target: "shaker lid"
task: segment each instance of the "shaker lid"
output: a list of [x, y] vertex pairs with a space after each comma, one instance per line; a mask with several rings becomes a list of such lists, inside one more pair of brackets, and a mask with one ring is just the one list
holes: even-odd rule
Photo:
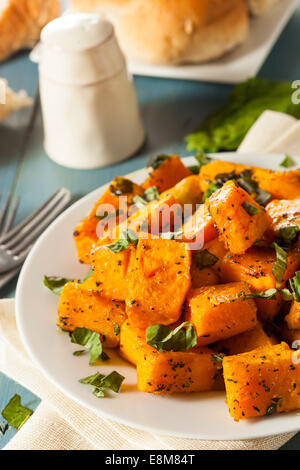
[[76, 13], [78, 14], [66, 15], [58, 18], [49, 23], [43, 30], [41, 36], [42, 42], [48, 45], [60, 47], [67, 50], [80, 51], [86, 50], [100, 45], [110, 37], [113, 33], [113, 28], [111, 23], [101, 18], [101, 16], [97, 14], [92, 14]]
[[57, 82], [68, 85], [89, 85], [111, 78], [125, 68], [125, 60], [115, 36], [113, 27], [111, 23], [105, 20], [98, 14], [87, 14], [75, 13], [63, 16], [50, 22], [43, 30], [41, 34], [41, 53], [39, 65], [40, 73]]

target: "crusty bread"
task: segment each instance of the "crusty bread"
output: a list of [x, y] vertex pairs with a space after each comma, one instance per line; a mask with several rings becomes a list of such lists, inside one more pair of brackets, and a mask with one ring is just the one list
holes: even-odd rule
[[114, 23], [122, 48], [130, 59], [143, 62], [165, 64], [198, 63], [218, 58], [242, 42], [247, 38], [249, 23], [247, 6], [244, 0], [89, 0], [72, 0], [73, 9], [80, 11], [90, 11], [97, 10], [106, 15]]
[[265, 14], [268, 13], [279, 0], [247, 0], [250, 12], [254, 15], [256, 16], [260, 16]]
[[42, 28], [50, 21], [59, 15], [59, 4], [58, 0], [0, 0], [0, 61], [5, 59], [18, 50], [23, 48], [32, 47], [38, 39]]
[[8, 86], [7, 81], [3, 79], [0, 79], [0, 122], [6, 118], [13, 112], [25, 107], [31, 106], [33, 103], [33, 101], [27, 94], [24, 90], [19, 91], [18, 93], [14, 93]]

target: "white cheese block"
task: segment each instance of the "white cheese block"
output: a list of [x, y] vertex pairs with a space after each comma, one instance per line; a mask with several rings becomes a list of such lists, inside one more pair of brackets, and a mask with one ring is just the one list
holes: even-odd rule
[[300, 156], [300, 121], [297, 121], [294, 125], [273, 142], [266, 150], [269, 153], [282, 153], [290, 155]]
[[268, 110], [263, 112], [250, 129], [244, 139], [237, 151], [240, 153], [262, 153], [267, 151], [267, 150], [278, 137], [290, 129], [297, 121], [297, 119], [287, 114], [274, 111]]

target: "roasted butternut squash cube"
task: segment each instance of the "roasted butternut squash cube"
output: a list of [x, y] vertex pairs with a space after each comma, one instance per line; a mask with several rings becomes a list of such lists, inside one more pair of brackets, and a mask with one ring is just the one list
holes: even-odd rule
[[244, 253], [256, 241], [260, 239], [270, 224], [270, 219], [264, 208], [255, 202], [253, 198], [245, 191], [232, 181], [227, 181], [222, 188], [213, 194], [207, 201], [209, 211], [219, 232], [220, 236], [226, 247], [231, 253], [238, 254]]
[[191, 290], [187, 298], [187, 305], [186, 320], [191, 322], [194, 326], [196, 330], [198, 338], [198, 344], [202, 346], [213, 343], [219, 340], [231, 337], [248, 330], [254, 328], [257, 322], [256, 313], [257, 309], [253, 299], [244, 300], [238, 296], [244, 288], [243, 283], [230, 283], [213, 286], [209, 286]]
[[192, 175], [185, 178], [178, 183], [173, 187], [167, 190], [162, 196], [169, 194], [173, 195], [180, 205], [181, 204], [183, 206], [189, 204], [193, 207], [190, 209], [195, 209], [197, 204], [200, 204], [202, 199], [203, 193], [200, 187], [199, 177], [196, 175]]
[[297, 352], [291, 350], [285, 342], [277, 345], [263, 347], [250, 352], [226, 357], [223, 360], [223, 369], [226, 391], [227, 402], [231, 416], [237, 421], [244, 418], [249, 418], [300, 409], [300, 365]]
[[[239, 255], [228, 254], [222, 259], [221, 268], [221, 277], [224, 282], [245, 281], [251, 288], [260, 292], [276, 287], [276, 281], [272, 272], [273, 267], [276, 261], [276, 254], [274, 249], [262, 248], [250, 248], [245, 254]], [[295, 250], [291, 250], [288, 255], [287, 266], [284, 277], [284, 282], [292, 277], [293, 277], [300, 265], [300, 253]]]
[[203, 249], [199, 251], [193, 252], [192, 257], [191, 275], [192, 281], [192, 288], [196, 288], [204, 286], [214, 285], [220, 283], [220, 271], [221, 261], [227, 252], [223, 243], [219, 239], [214, 239], [204, 245]]
[[108, 246], [116, 242], [117, 240], [105, 239], [103, 240], [99, 240], [91, 252], [91, 261], [93, 268], [93, 274], [90, 280], [90, 283], [94, 283], [96, 289], [108, 298], [120, 300], [125, 300], [127, 293], [127, 275], [131, 253], [136, 251], [132, 245], [127, 249], [117, 253], [108, 248]]
[[262, 324], [259, 321], [256, 326], [252, 329], [223, 341], [217, 343], [212, 347], [219, 352], [228, 355], [234, 355], [254, 350], [260, 347], [270, 346], [279, 343], [278, 339], [275, 335], [265, 331]]
[[270, 194], [272, 199], [294, 199], [300, 196], [300, 170], [290, 171], [274, 171], [266, 169], [224, 161], [215, 160], [210, 163], [202, 167], [199, 175], [201, 188], [203, 192], [207, 190], [210, 182], [215, 182], [219, 180], [229, 179], [233, 180], [238, 178], [244, 171], [251, 172], [251, 178], [256, 182], [260, 189], [262, 189]]
[[119, 336], [115, 334], [115, 324], [121, 327], [126, 318], [124, 303], [115, 301], [109, 300], [99, 293], [89, 289], [85, 283], [81, 284], [76, 282], [70, 282], [64, 286], [60, 299], [58, 310], [58, 326], [64, 330], [73, 331], [76, 327], [85, 328], [100, 334], [103, 345], [109, 348], [116, 348], [119, 344]]
[[158, 200], [149, 203], [139, 210], [118, 226], [113, 231], [110, 235], [113, 238], [118, 239], [125, 230], [129, 229], [137, 233], [150, 233], [156, 236], [163, 232], [171, 232], [182, 225], [182, 208], [171, 194], [166, 194]]
[[288, 314], [285, 318], [285, 320], [287, 324], [289, 329], [291, 329], [295, 330], [300, 329], [300, 302], [296, 302], [295, 299], [292, 303], [290, 310]]
[[217, 274], [213, 269], [209, 268], [199, 269], [197, 265], [193, 260], [192, 263], [191, 270], [191, 274], [192, 288], [194, 289], [205, 286], [209, 286], [219, 284], [220, 280]]
[[129, 269], [128, 278], [128, 295], [126, 301], [128, 318], [131, 323], [136, 326], [141, 328], [145, 328], [150, 325], [159, 324], [169, 325], [177, 321], [181, 314], [181, 310], [187, 293], [190, 288], [191, 282], [190, 274], [191, 260], [191, 255], [185, 243], [160, 239], [152, 239], [150, 240], [139, 240], [135, 256], [132, 256]]
[[[120, 223], [127, 218], [127, 206], [125, 209], [120, 209], [119, 205], [120, 201], [120, 196], [127, 197], [127, 203], [128, 209], [132, 204], [132, 200], [135, 195], [143, 195], [143, 189], [126, 178], [116, 177], [112, 182], [108, 188], [98, 200], [88, 216], [83, 219], [77, 226], [74, 232], [74, 239], [76, 246], [79, 260], [83, 263], [90, 264], [90, 253], [93, 246], [98, 241], [97, 228], [100, 225], [104, 230], [107, 223], [107, 216], [101, 219], [105, 213], [115, 215], [115, 223]], [[101, 214], [98, 214], [99, 209], [101, 209]]]
[[187, 177], [192, 175], [192, 172], [184, 165], [179, 157], [175, 155], [171, 156], [160, 156], [155, 159], [155, 167], [146, 180], [142, 185], [143, 189], [147, 189], [153, 186], [157, 187], [160, 193], [161, 193], [171, 188], [183, 179]]
[[159, 394], [166, 394], [188, 392], [200, 392], [214, 389], [219, 376], [218, 364], [213, 360], [212, 351], [206, 348], [199, 348], [197, 352], [165, 352], [161, 353], [155, 350], [140, 356], [137, 363], [137, 377], [138, 389], [143, 392]]
[[202, 203], [196, 210], [193, 215], [189, 218], [187, 220], [183, 226], [182, 231], [183, 233], [180, 241], [184, 241], [189, 244], [191, 250], [199, 250], [203, 248], [205, 244], [214, 239], [218, 238], [218, 233], [214, 226], [214, 222], [211, 216], [208, 211], [208, 208]]
[[300, 228], [300, 199], [299, 198], [292, 200], [274, 200], [267, 205], [266, 209], [268, 213], [271, 218], [271, 224], [270, 228], [277, 234], [281, 228], [286, 226], [295, 225]]
[[275, 298], [267, 299], [260, 298], [255, 299], [256, 304], [258, 309], [258, 317], [264, 322], [269, 320], [273, 320], [280, 312], [284, 307], [285, 305], [285, 301], [284, 301], [279, 293], [276, 293]]
[[123, 357], [132, 364], [136, 365], [140, 356], [144, 355], [156, 349], [146, 343], [146, 336], [145, 329], [134, 327], [127, 319], [122, 325], [120, 335], [120, 352]]

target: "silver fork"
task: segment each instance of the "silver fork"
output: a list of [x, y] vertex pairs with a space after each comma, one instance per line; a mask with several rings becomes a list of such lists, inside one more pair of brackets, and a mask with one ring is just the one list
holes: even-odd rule
[[[71, 198], [70, 193], [67, 189], [62, 188], [52, 196], [39, 208], [12, 229], [10, 229], [12, 225], [18, 205], [18, 200], [15, 204], [6, 222], [4, 221], [7, 213], [8, 207], [10, 203], [10, 195], [5, 204], [0, 215], [0, 227], [4, 226], [0, 236], [0, 273], [6, 273], [0, 277], [0, 289], [2, 280], [6, 279], [6, 283], [15, 275], [28, 254], [37, 238], [68, 204]], [[10, 270], [15, 270], [15, 274], [6, 272]], [[11, 278], [7, 280], [11, 274]]]

